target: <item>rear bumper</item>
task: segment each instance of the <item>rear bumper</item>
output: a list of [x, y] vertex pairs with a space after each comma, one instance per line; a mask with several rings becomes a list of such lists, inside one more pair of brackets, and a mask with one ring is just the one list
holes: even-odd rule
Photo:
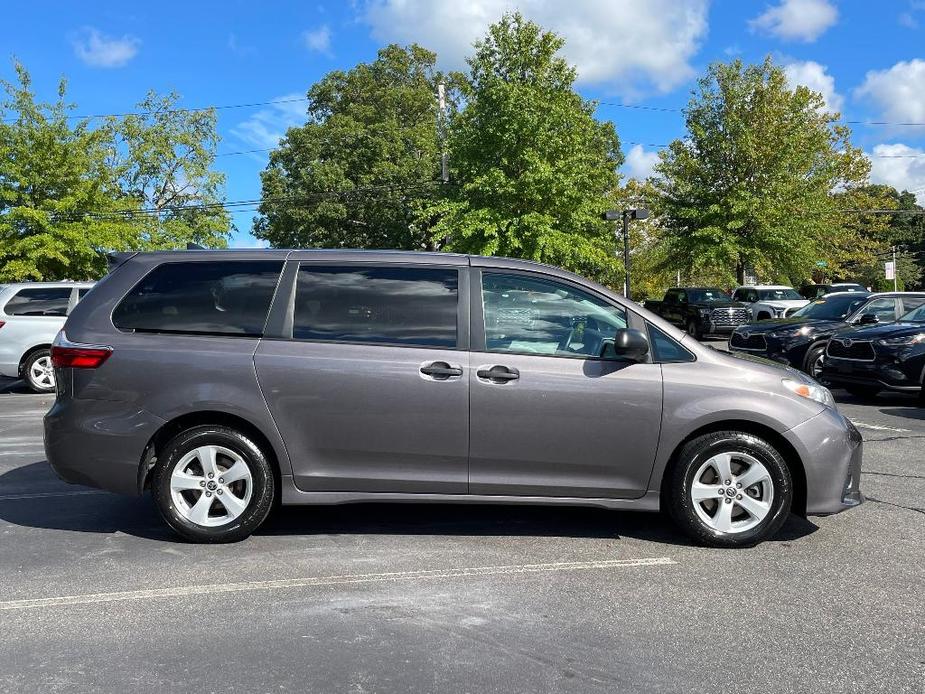
[[57, 399], [44, 419], [46, 457], [55, 473], [66, 482], [85, 485], [127, 495], [139, 495], [138, 473], [145, 447], [157, 430], [164, 424], [163, 420], [143, 410], [127, 410], [125, 403], [77, 399]]
[[797, 451], [803, 461], [806, 478], [806, 511], [808, 515], [823, 515], [837, 513], [863, 503], [864, 498], [860, 490], [860, 483], [863, 448], [862, 437], [854, 425], [836, 410], [827, 409], [820, 414], [788, 431], [784, 435]]

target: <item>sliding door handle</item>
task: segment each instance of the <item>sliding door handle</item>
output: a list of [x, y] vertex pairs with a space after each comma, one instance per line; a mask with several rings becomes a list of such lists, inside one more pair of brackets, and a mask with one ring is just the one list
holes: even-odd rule
[[438, 361], [425, 364], [420, 367], [420, 372], [425, 375], [431, 377], [435, 380], [446, 380], [452, 377], [458, 377], [462, 375], [463, 371], [461, 367], [457, 366], [453, 366], [446, 362]]
[[477, 376], [482, 379], [485, 379], [492, 383], [500, 384], [519, 379], [520, 375], [518, 369], [499, 365], [480, 367], [477, 371]]

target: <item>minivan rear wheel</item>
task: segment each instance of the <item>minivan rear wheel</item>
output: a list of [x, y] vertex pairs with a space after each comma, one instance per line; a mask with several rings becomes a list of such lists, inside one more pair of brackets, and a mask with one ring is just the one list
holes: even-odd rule
[[22, 373], [23, 377], [30, 389], [37, 393], [49, 393], [55, 391], [55, 379], [49, 348], [42, 348], [32, 352], [23, 360]]
[[720, 431], [698, 437], [685, 444], [672, 471], [663, 501], [672, 518], [681, 530], [701, 544], [729, 548], [751, 546], [771, 537], [779, 530], [789, 515], [793, 494], [792, 480], [786, 463], [778, 451], [762, 438], [741, 431]]
[[273, 473], [265, 454], [256, 443], [239, 431], [226, 426], [196, 426], [182, 432], [169, 441], [159, 453], [153, 472], [152, 491], [155, 502], [162, 516], [171, 528], [186, 539], [202, 543], [219, 543], [239, 541], [247, 537], [263, 523], [271, 508], [275, 492]]

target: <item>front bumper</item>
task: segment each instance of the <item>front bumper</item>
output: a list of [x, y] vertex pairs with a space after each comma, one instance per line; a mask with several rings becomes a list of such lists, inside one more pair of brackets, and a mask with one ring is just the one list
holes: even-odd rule
[[893, 360], [878, 358], [874, 361], [858, 361], [827, 356], [823, 366], [823, 378], [834, 385], [854, 385], [873, 386], [899, 392], [917, 392], [921, 390], [921, 384], [916, 368], [909, 369]]
[[859, 505], [864, 499], [860, 489], [863, 443], [861, 435], [851, 422], [836, 410], [828, 408], [820, 414], [784, 433], [785, 438], [793, 445], [803, 462], [806, 479], [806, 515], [824, 515], [836, 513]]
[[143, 410], [127, 410], [125, 403], [59, 397], [44, 418], [44, 441], [47, 460], [57, 475], [66, 482], [85, 485], [127, 495], [139, 495], [139, 468], [146, 447], [156, 431], [164, 424], [163, 420]]

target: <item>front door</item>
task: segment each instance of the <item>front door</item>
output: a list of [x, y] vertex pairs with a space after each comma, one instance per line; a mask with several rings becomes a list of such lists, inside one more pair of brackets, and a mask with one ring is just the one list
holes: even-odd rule
[[481, 302], [474, 299], [470, 380], [470, 494], [591, 497], [639, 497], [647, 487], [658, 443], [662, 406], [661, 366], [651, 363], [632, 363], [600, 358], [603, 341], [628, 324], [626, 310], [569, 282], [540, 273], [483, 270], [473, 272], [473, 282], [481, 283]]
[[467, 487], [469, 392], [466, 312], [460, 306], [460, 269], [454, 266], [335, 264], [301, 264], [292, 303], [291, 339], [263, 339], [255, 356], [259, 382], [289, 452], [297, 487], [306, 491], [466, 493]]

